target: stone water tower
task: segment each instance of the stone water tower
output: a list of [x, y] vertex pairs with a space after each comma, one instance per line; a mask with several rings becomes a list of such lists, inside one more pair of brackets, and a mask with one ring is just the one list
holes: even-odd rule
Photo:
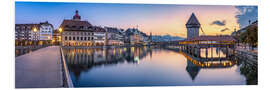
[[200, 23], [199, 22], [194, 13], [193, 12], [186, 24], [187, 32], [187, 38], [191, 38], [199, 36]]

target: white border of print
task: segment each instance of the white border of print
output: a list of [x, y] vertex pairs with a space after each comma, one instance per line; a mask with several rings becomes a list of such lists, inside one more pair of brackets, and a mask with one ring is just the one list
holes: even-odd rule
[[40, 1], [45, 2], [43, 1], [52, 2], [83, 2], [87, 3], [91, 2], [94, 3], [92, 2], [99, 3], [135, 3], [140, 4], [138, 3], [145, 4], [195, 4], [199, 5], [197, 4], [204, 5], [202, 4], [207, 5], [256, 5], [258, 4], [258, 0], [15, 0], [18, 1]]
[[[270, 41], [268, 40], [270, 37], [269, 33], [270, 33], [269, 25], [270, 15], [268, 10], [270, 7], [269, 2], [270, 0], [15, 0], [18, 1], [29, 1], [52, 2], [83, 2], [87, 3], [91, 2], [100, 3], [131, 3], [164, 4], [179, 4], [214, 5], [258, 5], [259, 7], [259, 56], [258, 61], [259, 59], [259, 85], [253, 86], [238, 85], [228, 86], [184, 86], [162, 87], [125, 87], [103, 88], [90, 88], [95, 89], [126, 90], [127, 89], [132, 90], [136, 90], [140, 89], [146, 90], [150, 89], [161, 90], [167, 89], [178, 90], [182, 89], [183, 90], [196, 90], [200, 89], [215, 90], [243, 90], [241, 89], [250, 90], [256, 90], [265, 89], [269, 88], [269, 67], [270, 59], [268, 53], [270, 49]], [[1, 22], [0, 20], [1, 30], [0, 36], [1, 42], [0, 47], [1, 63], [0, 67], [1, 71], [0, 81], [1, 89], [6, 90], [15, 89], [15, 65], [15, 58], [14, 51], [15, 53], [14, 44], [14, 37], [15, 15], [15, 11], [14, 0], [1, 0], [0, 6], [1, 8]], [[89, 90], [89, 88], [81, 88], [79, 89]], [[56, 88], [48, 88], [52, 90]], [[75, 88], [68, 88], [71, 89], [77, 89]], [[65, 87], [60, 89], [66, 89]]]

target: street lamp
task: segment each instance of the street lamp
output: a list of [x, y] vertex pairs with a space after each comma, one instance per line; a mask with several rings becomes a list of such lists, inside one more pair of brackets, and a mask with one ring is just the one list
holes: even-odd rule
[[32, 30], [35, 32], [37, 32], [37, 29], [35, 28]]
[[60, 33], [62, 32], [62, 28], [60, 28], [58, 29]]
[[[60, 40], [59, 41], [61, 41], [62, 32], [63, 30], [61, 27], [58, 29], [60, 34], [59, 38]], [[60, 42], [60, 46], [61, 45], [63, 44]]]
[[37, 36], [37, 32], [36, 34], [37, 31], [37, 28], [35, 27], [33, 28], [34, 34], [34, 38], [33, 38], [36, 43]]

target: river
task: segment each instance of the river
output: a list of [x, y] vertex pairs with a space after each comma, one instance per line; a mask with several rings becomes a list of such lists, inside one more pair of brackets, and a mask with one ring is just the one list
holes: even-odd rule
[[[128, 86], [186, 86], [209, 85], [245, 85], [246, 81], [245, 76], [241, 75], [239, 70], [240, 66], [237, 60], [228, 59], [216, 61], [212, 61], [203, 62], [196, 61], [196, 59], [192, 59], [189, 55], [182, 52], [175, 51], [159, 47], [149, 47], [146, 46], [142, 47], [134, 47], [112, 48], [63, 48], [65, 58], [67, 62], [71, 77], [73, 83], [75, 87], [105, 87]], [[212, 57], [223, 57], [225, 54], [221, 50], [213, 48], [212, 53]], [[205, 52], [205, 50], [201, 50], [201, 53]], [[202, 54], [202, 58], [207, 57]]]

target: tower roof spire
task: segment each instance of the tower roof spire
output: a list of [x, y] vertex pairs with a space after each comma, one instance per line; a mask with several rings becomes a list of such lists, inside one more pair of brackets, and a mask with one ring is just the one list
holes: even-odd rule
[[78, 13], [78, 10], [76, 10], [75, 13], [74, 17], [73, 15], [73, 20], [77, 20], [80, 21], [81, 17]]
[[187, 23], [185, 24], [188, 25], [200, 25], [200, 24], [194, 13], [192, 13]]

